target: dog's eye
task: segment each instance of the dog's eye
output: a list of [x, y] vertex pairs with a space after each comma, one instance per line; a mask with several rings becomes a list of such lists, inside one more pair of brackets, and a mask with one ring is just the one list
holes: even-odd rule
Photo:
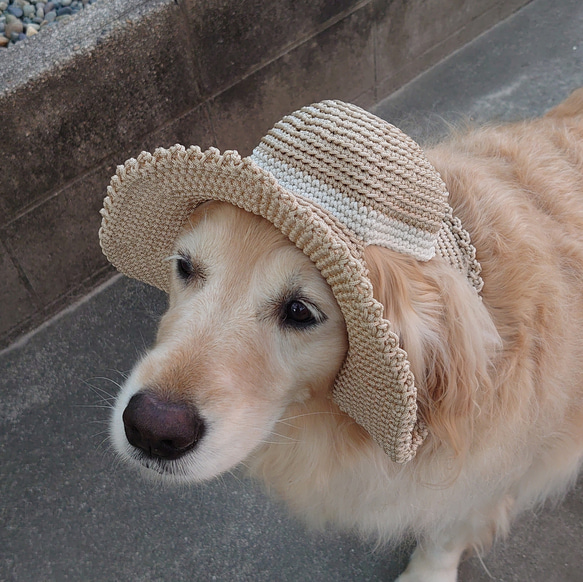
[[206, 271], [203, 265], [195, 261], [185, 252], [179, 252], [179, 253], [168, 258], [174, 260], [175, 268], [178, 278], [184, 282], [189, 284], [194, 282], [199, 285], [203, 283], [206, 279]]
[[283, 316], [284, 324], [296, 327], [307, 327], [315, 324], [318, 322], [307, 305], [301, 301], [297, 300], [290, 300], [285, 306]]
[[170, 258], [174, 259], [177, 276], [184, 282], [189, 283], [195, 281], [203, 282], [206, 278], [206, 274], [204, 268], [199, 263], [195, 262], [186, 254], [181, 253]]
[[188, 258], [182, 256], [176, 259], [176, 268], [178, 276], [183, 280], [187, 281], [193, 276], [194, 272], [193, 266], [191, 262]]

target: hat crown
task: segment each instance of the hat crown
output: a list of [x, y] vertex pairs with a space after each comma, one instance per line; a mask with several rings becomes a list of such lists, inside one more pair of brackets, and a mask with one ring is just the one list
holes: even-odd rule
[[446, 188], [438, 173], [425, 157], [418, 145], [397, 128], [356, 106], [337, 101], [324, 101], [301, 109], [285, 117], [272, 128], [255, 149], [251, 157], [255, 163], [272, 174], [283, 187], [319, 206], [352, 231], [365, 247], [372, 244], [386, 247], [424, 261], [431, 259], [435, 254], [439, 232], [448, 209]]

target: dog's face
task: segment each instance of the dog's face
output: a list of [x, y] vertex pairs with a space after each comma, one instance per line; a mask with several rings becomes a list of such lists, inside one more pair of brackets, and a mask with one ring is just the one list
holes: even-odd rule
[[171, 260], [173, 265], [169, 307], [160, 324], [156, 345], [136, 366], [117, 399], [112, 420], [112, 436], [115, 448], [124, 457], [152, 473], [183, 481], [196, 481], [212, 477], [236, 465], [261, 443], [268, 442], [275, 424], [291, 404], [329, 393], [346, 353], [347, 344], [344, 320], [330, 288], [312, 262], [268, 222], [228, 204], [212, 202], [198, 208], [179, 237]]

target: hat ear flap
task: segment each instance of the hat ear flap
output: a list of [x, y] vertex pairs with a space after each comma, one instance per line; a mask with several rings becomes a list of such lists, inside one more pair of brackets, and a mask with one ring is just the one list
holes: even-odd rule
[[489, 367], [500, 341], [492, 321], [481, 300], [465, 278], [438, 256], [425, 264], [384, 248], [371, 246], [366, 248], [364, 255], [373, 287], [373, 295], [384, 307], [384, 317], [390, 320], [394, 331], [399, 335], [401, 346], [407, 353], [417, 388], [418, 416], [425, 424], [433, 437], [448, 445], [456, 455], [463, 455], [471, 441], [475, 408], [479, 402], [479, 396], [490, 382]]

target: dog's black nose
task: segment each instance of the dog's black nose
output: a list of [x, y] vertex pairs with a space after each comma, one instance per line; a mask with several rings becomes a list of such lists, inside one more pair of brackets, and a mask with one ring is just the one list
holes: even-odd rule
[[132, 397], [123, 413], [123, 420], [126, 437], [133, 446], [142, 450], [150, 456], [168, 460], [177, 459], [195, 447], [198, 442], [202, 437], [205, 429], [205, 424], [193, 406], [185, 403], [168, 401], [150, 392], [139, 392]]

